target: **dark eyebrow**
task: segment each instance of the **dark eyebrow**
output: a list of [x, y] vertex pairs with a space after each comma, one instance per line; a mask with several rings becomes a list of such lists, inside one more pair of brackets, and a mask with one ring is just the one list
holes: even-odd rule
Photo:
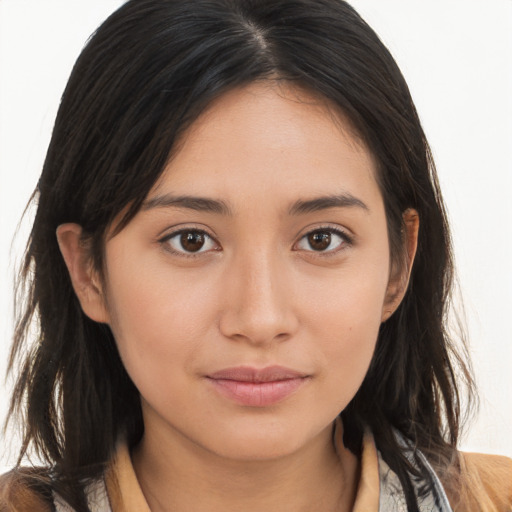
[[296, 215], [314, 212], [332, 208], [354, 208], [352, 207], [360, 208], [368, 212], [370, 211], [368, 207], [364, 202], [350, 194], [346, 193], [337, 195], [324, 196], [308, 200], [298, 200], [290, 207], [289, 212], [290, 215]]
[[165, 194], [163, 195], [159, 195], [145, 201], [142, 206], [142, 210], [146, 211], [151, 209], [158, 208], [174, 207], [183, 208], [205, 212], [215, 213], [225, 215], [232, 215], [231, 209], [229, 207], [224, 201], [201, 197], [189, 196], [174, 196], [170, 194]]

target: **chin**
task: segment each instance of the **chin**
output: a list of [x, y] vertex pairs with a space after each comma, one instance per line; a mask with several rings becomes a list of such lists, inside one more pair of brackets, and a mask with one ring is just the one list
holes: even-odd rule
[[260, 461], [281, 458], [292, 454], [310, 442], [310, 436], [305, 432], [301, 433], [301, 429], [294, 426], [279, 424], [271, 424], [263, 422], [255, 422], [250, 425], [239, 425], [217, 431], [204, 445], [209, 445], [209, 450], [220, 456], [229, 459], [243, 461]]

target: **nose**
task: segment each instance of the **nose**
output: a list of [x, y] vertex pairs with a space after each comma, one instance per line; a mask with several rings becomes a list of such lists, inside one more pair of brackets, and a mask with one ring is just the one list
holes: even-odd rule
[[270, 252], [259, 251], [246, 257], [240, 256], [233, 261], [226, 270], [224, 304], [220, 320], [220, 329], [223, 335], [234, 340], [244, 341], [253, 345], [267, 345], [279, 340], [283, 341], [291, 337], [297, 331], [298, 321], [294, 307], [294, 290], [289, 278], [290, 272], [286, 267], [286, 263]]

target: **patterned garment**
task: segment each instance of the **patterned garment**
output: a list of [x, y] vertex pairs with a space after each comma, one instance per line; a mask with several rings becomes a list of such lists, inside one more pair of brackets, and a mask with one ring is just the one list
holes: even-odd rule
[[[91, 512], [112, 512], [104, 479], [100, 479], [86, 487], [86, 492], [88, 505]], [[55, 512], [74, 512], [76, 511], [56, 493], [53, 493], [54, 501], [54, 506]]]
[[[382, 458], [380, 452], [378, 452], [379, 474], [380, 485], [379, 504], [379, 512], [407, 512], [406, 502], [404, 492], [398, 476], [393, 472]], [[425, 458], [420, 454], [421, 457], [430, 474], [433, 483], [432, 487], [427, 494], [420, 497], [420, 486], [416, 484], [415, 489], [420, 512], [453, 512], [441, 483], [435, 472]]]

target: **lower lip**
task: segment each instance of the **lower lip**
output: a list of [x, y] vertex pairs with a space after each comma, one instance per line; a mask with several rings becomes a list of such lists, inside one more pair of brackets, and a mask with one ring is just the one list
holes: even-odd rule
[[297, 391], [305, 382], [308, 378], [293, 378], [284, 380], [267, 382], [250, 382], [221, 379], [209, 379], [219, 393], [235, 402], [245, 406], [262, 407], [268, 406], [279, 403]]

